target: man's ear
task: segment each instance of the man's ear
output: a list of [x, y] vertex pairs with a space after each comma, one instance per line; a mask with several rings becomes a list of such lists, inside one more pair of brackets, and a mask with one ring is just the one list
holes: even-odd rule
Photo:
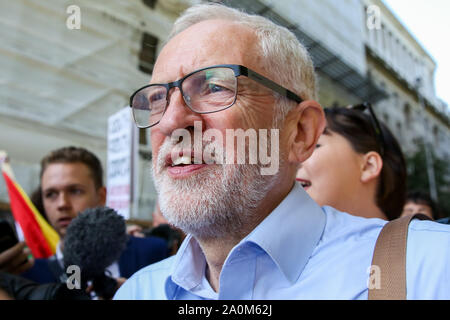
[[326, 124], [325, 115], [322, 107], [316, 101], [308, 100], [301, 103], [293, 110], [289, 113], [288, 118], [292, 121], [289, 121], [290, 130], [291, 133], [289, 137], [289, 162], [294, 162], [301, 163], [310, 157], [316, 146], [316, 144], [320, 136], [323, 132]]
[[104, 187], [100, 187], [97, 191], [97, 194], [99, 198], [99, 206], [105, 206], [106, 202], [106, 198], [107, 192], [106, 187], [102, 186]]
[[370, 182], [380, 176], [383, 165], [383, 161], [381, 157], [377, 152], [372, 151], [362, 155], [361, 172], [361, 182], [364, 183]]

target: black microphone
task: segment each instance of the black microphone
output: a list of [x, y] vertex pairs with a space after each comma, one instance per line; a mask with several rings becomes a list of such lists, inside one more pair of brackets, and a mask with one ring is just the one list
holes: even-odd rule
[[88, 280], [93, 282], [93, 289], [98, 295], [105, 299], [109, 299], [113, 297], [117, 288], [117, 281], [105, 274], [105, 269], [118, 259], [124, 250], [128, 239], [126, 232], [126, 225], [123, 217], [114, 210], [107, 207], [99, 207], [85, 210], [78, 215], [68, 226], [64, 242], [64, 263], [66, 270], [69, 266], [74, 265], [79, 267], [81, 272], [81, 287], [86, 289]]

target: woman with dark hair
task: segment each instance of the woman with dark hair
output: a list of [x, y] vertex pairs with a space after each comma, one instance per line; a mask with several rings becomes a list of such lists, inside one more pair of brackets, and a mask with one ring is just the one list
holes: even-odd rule
[[401, 215], [406, 193], [406, 167], [404, 157], [398, 142], [388, 128], [377, 120], [370, 104], [366, 103], [358, 106], [331, 108], [325, 109], [327, 126], [320, 138], [313, 154], [307, 161], [303, 162], [297, 174], [297, 179], [312, 198], [321, 205], [327, 205], [350, 214], [370, 218], [379, 218], [387, 220], [395, 219]]

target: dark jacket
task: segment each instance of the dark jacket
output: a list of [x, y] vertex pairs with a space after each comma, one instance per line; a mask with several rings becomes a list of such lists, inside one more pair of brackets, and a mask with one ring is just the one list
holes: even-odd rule
[[[146, 238], [129, 237], [126, 249], [124, 251], [121, 255], [118, 261], [120, 274], [121, 277], [128, 278], [134, 273], [140, 269], [146, 266], [164, 259], [168, 256], [167, 243], [163, 239], [156, 237], [144, 237]], [[39, 283], [45, 283], [60, 282], [64, 277], [64, 271], [57, 262], [55, 256], [53, 256], [48, 259], [36, 259], [33, 267], [21, 275], [21, 276]]]

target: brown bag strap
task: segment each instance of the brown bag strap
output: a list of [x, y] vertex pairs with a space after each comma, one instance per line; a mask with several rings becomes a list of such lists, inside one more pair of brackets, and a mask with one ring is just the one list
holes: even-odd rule
[[422, 214], [417, 214], [412, 216], [407, 216], [390, 221], [384, 226], [379, 235], [375, 247], [373, 257], [369, 282], [369, 300], [406, 300], [406, 248], [409, 223], [415, 218], [422, 220], [430, 220], [430, 218]]

